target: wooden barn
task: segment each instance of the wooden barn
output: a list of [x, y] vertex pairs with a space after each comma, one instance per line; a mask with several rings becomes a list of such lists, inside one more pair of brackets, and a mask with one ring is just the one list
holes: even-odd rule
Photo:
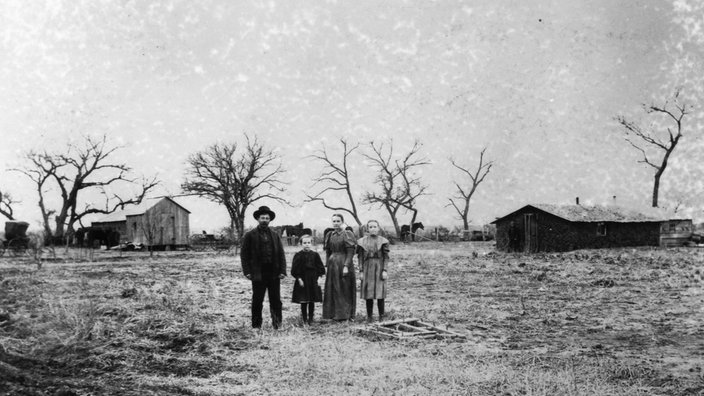
[[645, 214], [631, 209], [615, 206], [598, 206], [534, 204], [527, 205], [496, 220], [491, 224], [496, 224], [496, 250], [512, 252], [565, 251], [588, 248], [602, 248], [636, 246], [659, 246], [661, 242], [661, 232], [665, 229], [669, 230], [669, 224], [676, 224], [675, 229], [688, 221], [691, 226], [691, 220], [672, 219], [662, 214]]
[[132, 242], [136, 244], [140, 243], [154, 249], [188, 247], [190, 233], [189, 220], [190, 212], [171, 198], [166, 197], [158, 199], [146, 199], [139, 205], [132, 206], [120, 211], [108, 215], [92, 223], [90, 232], [106, 232], [114, 237], [109, 242], [111, 246], [120, 243]]

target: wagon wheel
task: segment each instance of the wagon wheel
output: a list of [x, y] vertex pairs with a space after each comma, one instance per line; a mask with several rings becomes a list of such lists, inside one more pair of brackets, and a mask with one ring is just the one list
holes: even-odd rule
[[3, 256], [3, 255], [5, 251], [5, 245], [4, 241], [0, 241], [0, 257]]
[[26, 242], [26, 241], [18, 239], [12, 239], [8, 244], [7, 248], [10, 252], [13, 257], [17, 257], [25, 254], [27, 249]]

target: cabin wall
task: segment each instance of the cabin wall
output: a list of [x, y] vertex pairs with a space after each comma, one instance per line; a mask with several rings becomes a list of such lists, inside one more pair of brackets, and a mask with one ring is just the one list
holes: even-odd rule
[[168, 200], [164, 199], [153, 206], [143, 214], [139, 215], [127, 216], [127, 228], [131, 241], [135, 243], [141, 243], [147, 246], [184, 246], [188, 244], [188, 238], [190, 234], [189, 219], [189, 213], [179, 206]]
[[[571, 222], [542, 211], [531, 208], [527, 208], [496, 221], [496, 250], [509, 252], [513, 251], [520, 252], [526, 251], [526, 239], [525, 214], [532, 214], [537, 226], [536, 241], [530, 250], [547, 252], [554, 251], [565, 251], [589, 248], [603, 248], [633, 246], [658, 246], [660, 241], [660, 222], [634, 222], [630, 223], [604, 222], [601, 227], [598, 222]], [[605, 235], [600, 235], [597, 230], [605, 228]]]
[[[603, 222], [601, 228], [598, 222], [586, 222], [544, 221], [539, 223], [541, 236], [540, 241], [541, 251], [561, 251], [592, 248], [606, 248], [636, 246], [659, 246], [659, 230], [660, 226], [658, 222], [641, 222], [635, 223]], [[600, 235], [598, 231], [605, 226], [605, 235]]]

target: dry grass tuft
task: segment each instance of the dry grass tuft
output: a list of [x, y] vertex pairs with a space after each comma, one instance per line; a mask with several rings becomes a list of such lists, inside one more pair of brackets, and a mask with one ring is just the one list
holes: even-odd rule
[[0, 388], [11, 394], [183, 394], [187, 395], [328, 394], [405, 394], [602, 395], [701, 394], [704, 341], [701, 281], [704, 270], [704, 253], [697, 250], [624, 249], [529, 255], [495, 253], [487, 243], [429, 244], [395, 245], [390, 271], [387, 319], [414, 317], [469, 335], [466, 341], [383, 340], [358, 334], [357, 327], [365, 323], [361, 301], [355, 323], [327, 322], [302, 327], [297, 306], [288, 302], [292, 279], [283, 283], [284, 329], [275, 332], [265, 320], [264, 330], [254, 331], [249, 326], [250, 284], [240, 276], [235, 258], [214, 254], [162, 253], [151, 258], [137, 255], [106, 256], [92, 262], [64, 257], [37, 268], [24, 259], [15, 262], [3, 257], [0, 265]]

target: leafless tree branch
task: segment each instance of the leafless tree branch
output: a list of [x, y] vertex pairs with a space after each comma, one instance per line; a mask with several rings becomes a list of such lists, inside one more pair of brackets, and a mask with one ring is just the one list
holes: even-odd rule
[[[46, 236], [61, 238], [74, 232], [75, 225], [86, 215], [98, 213], [111, 213], [118, 209], [122, 209], [125, 205], [139, 203], [158, 183], [156, 179], [142, 183], [141, 189], [134, 197], [126, 198], [123, 193], [107, 194], [107, 188], [124, 190], [124, 185], [133, 185], [137, 182], [128, 176], [131, 169], [127, 164], [110, 162], [110, 158], [120, 146], [109, 147], [106, 135], [99, 139], [85, 136], [81, 145], [69, 143], [65, 151], [57, 153], [46, 151], [31, 151], [26, 154], [28, 165], [22, 168], [12, 169], [26, 175], [35, 183], [39, 199], [39, 207], [42, 214]], [[89, 191], [96, 188], [103, 193], [105, 209], [100, 209], [94, 203], [86, 204], [80, 209], [82, 198]], [[45, 199], [52, 190], [51, 186], [57, 189], [60, 196], [60, 209], [50, 209], [45, 206]], [[53, 214], [55, 225], [53, 232], [50, 224]]]
[[[657, 136], [658, 132], [654, 131], [645, 131], [637, 124], [620, 115], [614, 118], [623, 128], [624, 138], [628, 143], [642, 154], [643, 159], [638, 161], [655, 169], [652, 196], [652, 207], [658, 207], [660, 183], [662, 176], [667, 168], [668, 162], [683, 135], [683, 118], [690, 113], [688, 105], [679, 101], [681, 90], [677, 89], [674, 93], [672, 103], [668, 98], [662, 106], [654, 105], [643, 105], [646, 114], [661, 114], [674, 123], [675, 127], [662, 127], [659, 135], [667, 134], [667, 143]], [[643, 142], [645, 147], [640, 146], [633, 141], [632, 137]], [[662, 156], [659, 162], [651, 160], [656, 154]], [[651, 156], [648, 151], [656, 153]]]
[[368, 144], [373, 154], [366, 153], [362, 154], [371, 162], [373, 167], [377, 170], [376, 180], [377, 192], [369, 191], [365, 193], [363, 201], [371, 205], [378, 205], [386, 210], [392, 220], [397, 236], [401, 239], [401, 229], [398, 218], [398, 213], [401, 208], [412, 213], [410, 227], [412, 228], [417, 216], [416, 199], [427, 194], [427, 186], [423, 185], [420, 178], [414, 174], [415, 169], [431, 163], [426, 159], [419, 156], [422, 145], [419, 141], [415, 141], [413, 147], [399, 159], [394, 159], [394, 147], [392, 139], [387, 145], [373, 141]]
[[185, 179], [181, 186], [184, 192], [204, 197], [225, 207], [230, 217], [232, 228], [238, 232], [238, 236], [243, 235], [244, 227], [245, 213], [248, 207], [260, 200], [267, 199], [289, 204], [288, 200], [275, 193], [284, 191], [285, 182], [281, 180], [280, 176], [285, 173], [279, 156], [259, 142], [256, 137], [252, 138], [245, 133], [245, 143], [242, 148], [236, 143], [215, 143], [204, 150], [193, 154], [188, 158]]
[[454, 159], [450, 158], [450, 162], [454, 167], [462, 172], [463, 177], [468, 178], [464, 188], [461, 186], [460, 182], [455, 182], [455, 184], [459, 197], [452, 197], [448, 199], [457, 212], [460, 218], [463, 222], [464, 230], [469, 230], [469, 214], [470, 202], [472, 198], [479, 186], [484, 180], [489, 173], [494, 163], [493, 161], [489, 161], [485, 162], [485, 155], [487, 148], [485, 147], [480, 151], [479, 162], [476, 168], [472, 171], [466, 166], [459, 165]]
[[[324, 146], [308, 157], [323, 166], [318, 177], [311, 187], [313, 189], [318, 189], [318, 191], [310, 194], [306, 194], [305, 202], [320, 202], [326, 209], [337, 211], [343, 211], [350, 214], [357, 224], [361, 226], [361, 221], [359, 217], [356, 202], [352, 190], [348, 165], [350, 156], [360, 147], [359, 143], [350, 145], [346, 139], [342, 138], [339, 141], [342, 147], [342, 154], [341, 159], [334, 158], [329, 154]], [[339, 196], [337, 192], [344, 192], [346, 205], [335, 205], [331, 204], [326, 200], [326, 196]]]
[[0, 214], [4, 216], [10, 220], [14, 220], [14, 204], [19, 203], [19, 201], [14, 200], [11, 194], [5, 191], [0, 190]]

